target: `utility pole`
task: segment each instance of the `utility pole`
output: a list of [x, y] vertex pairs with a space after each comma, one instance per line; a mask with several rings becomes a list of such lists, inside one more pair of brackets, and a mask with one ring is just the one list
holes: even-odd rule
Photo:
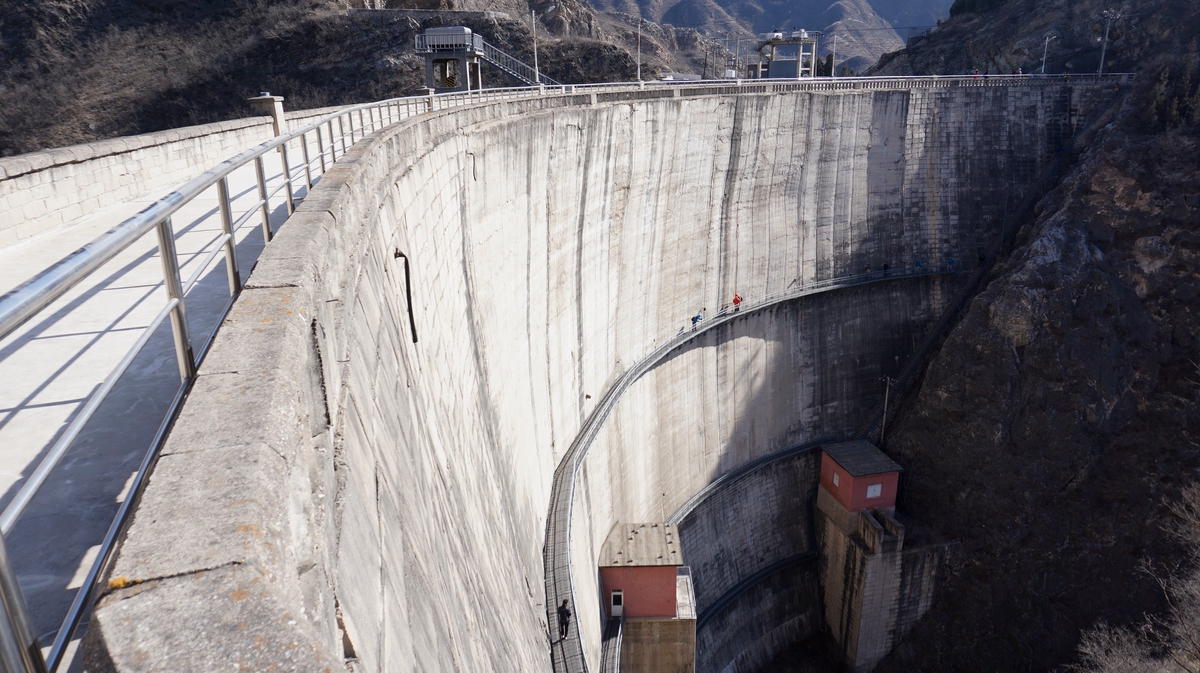
[[637, 79], [640, 83], [642, 80], [641, 65], [641, 25], [642, 19], [639, 15], [638, 19], [637, 46]]
[[537, 84], [540, 85], [540, 76], [538, 60], [538, 54], [536, 30], [536, 16], [535, 11], [531, 6], [531, 28], [533, 35], [535, 78]]
[[897, 380], [891, 377], [885, 376], [881, 378], [881, 382], [885, 383], [885, 395], [883, 415], [882, 414], [879, 442], [879, 447], [883, 449], [886, 424], [888, 415], [887, 412], [890, 392], [890, 388], [897, 383]]
[[1117, 10], [1105, 10], [1101, 15], [1106, 21], [1105, 30], [1102, 47], [1102, 52], [1099, 65], [1098, 74], [1103, 74], [1107, 45], [1111, 24], [1114, 20], [1119, 19], [1123, 16]]
[[[541, 87], [540, 73], [538, 61], [538, 54], [536, 28], [536, 16], [535, 9], [531, 6], [531, 27], [533, 34], [534, 57], [535, 79], [537, 84]], [[552, 4], [542, 11], [543, 15], [547, 14], [554, 10], [557, 6]]]
[[1058, 36], [1052, 35], [1046, 35], [1045, 39], [1043, 56], [1041, 68], [1041, 74], [1045, 74], [1046, 60], [1047, 60], [1048, 46], [1049, 41], [1054, 39], [1058, 39]]
[[[833, 47], [831, 53], [831, 77], [836, 77], [836, 46], [837, 40], [839, 36], [835, 33], [833, 36]], [[843, 35], [839, 37], [847, 37]]]

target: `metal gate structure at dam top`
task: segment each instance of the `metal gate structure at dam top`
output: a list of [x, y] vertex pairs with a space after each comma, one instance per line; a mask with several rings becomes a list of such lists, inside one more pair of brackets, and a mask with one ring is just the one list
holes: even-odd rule
[[[5, 260], [11, 267], [0, 286], [0, 374], [10, 391], [0, 406], [0, 438], [5, 427], [22, 428], [28, 444], [5, 443], [20, 474], [11, 478], [0, 519], [0, 610], [0, 664], [8, 671], [65, 671], [93, 602], [165, 442], [222, 322], [240, 296], [259, 255], [295, 209], [356, 144], [398, 122], [503, 101], [558, 99], [569, 105], [799, 92], [835, 92], [1062, 85], [1062, 76], [904, 77], [606, 84], [495, 89], [394, 99], [336, 110], [296, 125], [217, 164], [192, 166], [193, 177], [127, 218], [97, 220], [73, 233], [61, 228], [32, 239]], [[695, 331], [665, 336], [605, 391], [564, 454], [554, 476], [545, 539], [545, 606], [575, 595], [568, 542], [576, 475], [591, 442], [624, 391], [668, 354], [698, 335], [765, 309], [816, 294], [938, 276], [973, 273], [996, 258], [994, 252], [979, 264], [943, 260], [839, 276], [748, 299], [739, 309], [718, 311]], [[46, 545], [46, 521], [61, 527], [79, 516], [73, 504], [83, 488], [102, 492], [104, 522], [89, 514], [91, 529], [74, 531], [58, 547]], [[588, 671], [579, 628], [551, 654], [556, 671]], [[0, 159], [0, 185], [46, 168], [27, 157]], [[1105, 90], [1126, 87], [1131, 74], [1072, 75], [1069, 82]], [[23, 578], [72, 575], [71, 591]], [[57, 422], [38, 421], [45, 408], [60, 410]], [[51, 573], [32, 571], [52, 563], [61, 566]], [[29, 513], [37, 513], [33, 525], [21, 525]], [[122, 467], [100, 469], [106, 460]], [[64, 387], [57, 400], [45, 397]]]

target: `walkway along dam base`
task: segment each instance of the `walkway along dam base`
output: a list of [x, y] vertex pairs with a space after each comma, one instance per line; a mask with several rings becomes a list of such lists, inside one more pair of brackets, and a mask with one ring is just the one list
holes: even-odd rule
[[[1007, 214], [1078, 127], [1113, 98], [1113, 80], [1015, 79], [1001, 84], [916, 78], [863, 81], [825, 90], [771, 85], [607, 89], [487, 102], [408, 118], [362, 139], [331, 168], [268, 245], [205, 359], [105, 580], [83, 644], [88, 670], [341, 670], [353, 658], [358, 671], [598, 671], [604, 620], [596, 555], [615, 524], [714, 512], [691, 501], [720, 479], [797, 446], [848, 436], [885, 394], [879, 377], [896, 375], [998, 234]], [[805, 596], [818, 595], [811, 564], [780, 578], [763, 571], [815, 549], [811, 540], [784, 544], [768, 524], [687, 538], [707, 525], [681, 528], [683, 551], [696, 557], [697, 613], [757, 575]], [[819, 625], [801, 625], [779, 600], [753, 624], [730, 622], [750, 606], [709, 618], [705, 629], [738, 627], [737, 641], [700, 633], [696, 660], [705, 671], [747, 670]], [[732, 508], [776, 512], [811, 537], [817, 470], [805, 466], [788, 472], [814, 480], [800, 488], [721, 491]], [[553, 609], [566, 598], [577, 616], [567, 640], [558, 641]]]

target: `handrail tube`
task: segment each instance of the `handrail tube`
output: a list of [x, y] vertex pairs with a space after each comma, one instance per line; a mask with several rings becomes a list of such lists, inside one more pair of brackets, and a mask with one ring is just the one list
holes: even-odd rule
[[238, 231], [245, 224], [257, 213], [257, 210], [264, 201], [259, 200], [247, 210], [236, 220], [234, 222], [232, 227], [234, 231]]
[[186, 295], [207, 269], [217, 255], [225, 251], [226, 245], [230, 243], [233, 237], [228, 233], [223, 233], [216, 241], [213, 248], [205, 257], [191, 277], [183, 285], [183, 294]]

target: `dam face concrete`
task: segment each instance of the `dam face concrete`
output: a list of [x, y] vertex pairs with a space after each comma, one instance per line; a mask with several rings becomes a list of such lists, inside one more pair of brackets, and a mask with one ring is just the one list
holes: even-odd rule
[[[954, 281], [915, 279], [833, 293], [745, 316], [686, 345], [632, 386], [601, 431], [574, 486], [570, 553], [578, 629], [551, 651], [542, 550], [554, 469], [608, 386], [639, 358], [679, 331], [698, 310], [710, 315], [737, 293], [749, 299], [873, 268], [972, 262], [1000, 225], [1005, 198], [1016, 198], [1093, 97], [1090, 87], [1040, 83], [1028, 86], [771, 93], [601, 101], [586, 95], [491, 103], [404, 121], [362, 141], [325, 177], [266, 250], [205, 363], [127, 534], [88, 632], [88, 659], [115, 670], [203, 670], [216, 656], [261, 669], [272, 662], [329, 671], [351, 656], [361, 671], [529, 671], [599, 664], [601, 620], [595, 555], [614, 522], [664, 519], [704, 486], [740, 465], [796, 443], [847, 431], [882, 393], [877, 377], [899, 369]], [[723, 587], [769, 562], [765, 555], [712, 582]], [[716, 670], [738, 656], [726, 646], [706, 670]], [[772, 647], [758, 640], [760, 661]]]

